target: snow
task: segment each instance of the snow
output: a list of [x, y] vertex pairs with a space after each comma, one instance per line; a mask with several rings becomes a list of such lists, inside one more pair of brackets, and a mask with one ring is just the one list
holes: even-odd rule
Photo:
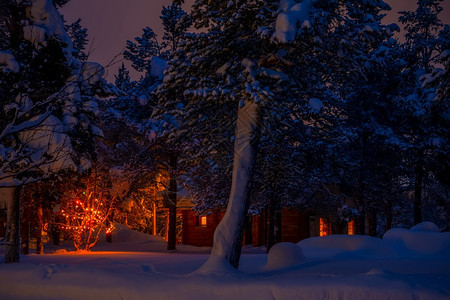
[[225, 276], [231, 274], [237, 274], [240, 272], [231, 266], [229, 262], [221, 257], [215, 255], [211, 255], [208, 259], [205, 264], [203, 264], [200, 268], [193, 272], [193, 274], [199, 275], [207, 275], [212, 276], [210, 275], [219, 276]]
[[423, 222], [414, 226], [409, 230], [412, 231], [421, 231], [436, 232], [440, 232], [440, 231], [437, 225], [431, 222]]
[[398, 229], [392, 229], [386, 232], [383, 237], [383, 241], [388, 242], [393, 249], [400, 255], [415, 257], [448, 257], [450, 253], [450, 232], [441, 233], [428, 230], [430, 229], [424, 230], [409, 229], [411, 230], [396, 228]]
[[33, 24], [24, 27], [24, 38], [30, 41], [38, 49], [39, 45], [45, 43], [45, 39], [49, 37], [55, 36], [67, 45], [64, 49], [64, 53], [67, 59], [71, 61], [72, 55], [72, 43], [67, 33], [64, 28], [64, 23], [59, 13], [50, 0], [33, 0], [31, 6], [27, 8], [27, 17]]
[[280, 269], [294, 266], [298, 265], [304, 261], [305, 259], [303, 252], [301, 248], [295, 244], [286, 242], [284, 242], [273, 245], [268, 254], [268, 261], [265, 267], [267, 269]]
[[395, 228], [387, 231], [384, 235], [382, 239], [368, 236], [350, 235], [333, 235], [322, 237], [309, 238], [298, 243], [301, 248], [305, 249], [305, 255], [309, 257], [352, 257], [375, 258], [426, 257], [440, 257], [450, 259], [450, 232], [440, 233], [439, 229], [435, 224], [428, 222], [423, 222], [409, 229]]
[[447, 50], [443, 50], [440, 55], [440, 59], [443, 60], [448, 59], [446, 58], [450, 57], [450, 49], [445, 49]]
[[34, 48], [38, 50], [43, 47], [47, 46], [46, 39], [46, 29], [39, 26], [34, 26], [30, 25], [32, 26], [25, 26], [23, 27], [24, 39], [31, 42], [33, 44]]
[[81, 81], [86, 85], [91, 86], [96, 84], [102, 81], [105, 74], [105, 71], [103, 66], [98, 63], [94, 62], [85, 62], [87, 63], [83, 63], [83, 65], [81, 73]]
[[148, 104], [148, 100], [146, 96], [145, 95], [141, 95], [140, 97], [139, 95], [138, 101], [141, 106], [144, 106]]
[[[46, 173], [72, 167], [74, 163], [69, 156], [71, 152], [70, 137], [64, 133], [64, 127], [61, 121], [57, 117], [50, 115], [41, 123], [34, 127], [31, 127], [22, 131], [18, 134], [21, 143], [33, 150], [30, 156], [33, 163], [45, 162], [38, 167], [42, 170], [45, 170]], [[30, 123], [41, 119], [40, 114], [30, 119]], [[44, 157], [45, 154], [52, 158], [48, 161]]]
[[10, 53], [6, 51], [0, 51], [0, 71], [3, 72], [7, 72], [9, 71], [15, 73], [19, 72], [20, 67], [14, 56]]
[[[216, 258], [208, 265], [211, 269], [203, 272], [201, 267], [208, 258], [210, 249], [179, 245], [176, 252], [165, 251], [165, 242], [158, 238], [129, 230], [123, 225], [117, 224], [111, 244], [101, 241], [96, 250], [90, 253], [59, 250], [57, 254], [21, 256], [21, 263], [2, 265], [0, 269], [0, 298], [5, 300], [12, 299], [235, 299], [375, 299], [448, 299], [450, 295], [450, 251], [443, 256], [412, 257], [405, 255], [394, 257], [379, 250], [374, 237], [340, 236], [334, 241], [331, 236], [309, 239], [300, 243], [305, 257], [300, 260], [285, 260], [284, 267], [270, 269], [266, 268], [268, 257], [261, 248], [244, 248], [239, 270], [232, 269], [222, 260]], [[297, 245], [284, 243], [278, 248], [271, 248], [277, 255], [291, 255]], [[375, 258], [354, 254], [357, 249], [364, 249], [381, 254]], [[435, 238], [446, 233], [404, 230], [423, 234], [416, 242], [427, 235]], [[331, 257], [312, 252], [319, 249], [322, 253], [335, 251], [349, 254]], [[419, 225], [426, 229], [429, 225]]]
[[164, 60], [158, 57], [153, 57], [151, 60], [151, 75], [156, 78], [160, 80], [162, 80], [164, 77], [164, 70], [165, 72], [168, 68], [168, 66], [167, 61]]
[[272, 40], [282, 43], [288, 43], [292, 42], [295, 38], [297, 33], [297, 24], [302, 24], [302, 27], [309, 28], [311, 27], [311, 23], [307, 20], [310, 8], [312, 4], [312, 0], [304, 0], [299, 3], [295, 3], [295, 1], [291, 0], [281, 0], [279, 6], [282, 11], [277, 17], [275, 28], [275, 30], [272, 36]]
[[[238, 107], [238, 116], [236, 122], [236, 133], [234, 145], [233, 171], [232, 178], [232, 185], [228, 205], [224, 217], [217, 227], [214, 234], [214, 245], [212, 251], [212, 255], [222, 259], [230, 261], [233, 265], [233, 259], [239, 261], [239, 257], [240, 253], [236, 253], [236, 248], [242, 238], [240, 235], [243, 225], [248, 204], [249, 190], [249, 184], [252, 179], [255, 156], [255, 150], [252, 142], [260, 126], [259, 105], [252, 102], [246, 101]], [[216, 260], [209, 260], [208, 263], [217, 263]]]
[[329, 236], [309, 238], [298, 243], [298, 246], [305, 250], [303, 251], [307, 257], [317, 258], [324, 257], [328, 258], [339, 257], [364, 257], [377, 258], [382, 257], [395, 256], [394, 250], [380, 239], [368, 236], [352, 235], [331, 235]]
[[98, 102], [93, 100], [91, 100], [83, 103], [83, 106], [84, 110], [91, 112], [96, 115], [98, 115], [100, 114], [100, 110], [98, 104]]
[[105, 138], [103, 130], [96, 126], [91, 124], [89, 124], [89, 130], [93, 136], [101, 137]]
[[445, 144], [443, 143], [445, 143], [443, 139], [439, 137], [432, 137], [434, 138], [430, 138], [428, 143], [429, 143], [430, 146], [437, 147], [439, 148], [444, 146]]
[[309, 100], [309, 104], [312, 113], [319, 113], [322, 108], [323, 108], [323, 104], [321, 100], [317, 98], [312, 98]]

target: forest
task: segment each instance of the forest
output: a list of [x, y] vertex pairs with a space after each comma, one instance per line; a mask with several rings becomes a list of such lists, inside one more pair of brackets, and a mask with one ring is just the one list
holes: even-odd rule
[[[69, 25], [57, 11], [70, 0], [1, 0], [0, 7], [0, 219], [4, 224], [5, 263], [19, 262], [21, 252], [28, 253], [28, 240], [34, 236], [37, 254], [43, 251], [44, 236], [56, 244], [63, 239], [73, 240], [76, 249], [92, 250], [102, 233], [111, 234], [115, 221], [136, 230], [165, 236], [168, 250], [177, 248], [177, 202], [182, 194], [188, 194], [197, 213], [203, 215], [216, 211], [226, 212], [214, 235], [212, 255], [223, 258], [236, 268], [239, 264], [246, 217], [266, 212], [270, 232], [266, 247], [271, 248], [279, 237], [277, 222], [284, 207], [315, 211], [337, 222], [357, 221], [356, 234], [380, 237], [391, 227], [407, 228], [425, 221], [434, 222], [442, 233], [450, 230], [450, 165], [449, 158], [450, 88], [450, 25], [440, 18], [443, 0], [418, 0], [415, 11], [401, 11], [397, 23], [387, 24], [383, 20], [390, 6], [381, 0], [280, 0], [225, 1], [197, 0], [188, 13], [180, 5], [185, 1], [175, 1], [160, 11], [164, 32], [160, 37], [150, 27], [142, 28], [142, 35], [124, 42], [123, 57], [109, 67], [89, 61], [88, 28], [84, 28], [80, 19]], [[105, 79], [105, 67], [118, 69], [114, 84]], [[141, 75], [137, 81], [131, 79], [129, 66]]]

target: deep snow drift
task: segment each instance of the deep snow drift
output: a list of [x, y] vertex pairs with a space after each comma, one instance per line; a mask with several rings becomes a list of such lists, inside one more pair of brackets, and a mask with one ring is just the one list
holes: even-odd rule
[[179, 245], [177, 251], [165, 252], [165, 243], [159, 238], [131, 231], [118, 224], [111, 244], [101, 242], [91, 254], [59, 251], [63, 254], [32, 255], [22, 256], [19, 264], [0, 265], [0, 299], [237, 299], [450, 299], [450, 233], [438, 233], [434, 224], [424, 223], [409, 230], [403, 229], [393, 229], [387, 232], [382, 239], [365, 236], [336, 235], [306, 239], [297, 244], [281, 243], [273, 247], [269, 255], [264, 254], [264, 249], [254, 248], [244, 248], [239, 271], [228, 268], [221, 262], [216, 262], [217, 270], [209, 268], [206, 273], [197, 271], [208, 258], [210, 248], [199, 248]]

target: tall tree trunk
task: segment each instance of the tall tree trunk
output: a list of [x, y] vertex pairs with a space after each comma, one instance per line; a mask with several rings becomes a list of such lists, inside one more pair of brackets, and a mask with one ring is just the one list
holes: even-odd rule
[[7, 206], [7, 215], [6, 238], [6, 248], [5, 263], [15, 263], [20, 261], [20, 198], [21, 186], [16, 187], [3, 188], [8, 190], [4, 193], [7, 198], [6, 200]]
[[246, 221], [244, 237], [244, 245], [250, 245], [253, 243], [253, 239], [252, 232], [253, 231], [252, 226], [252, 217], [248, 215], [246, 217]]
[[392, 227], [392, 220], [393, 216], [392, 209], [392, 205], [393, 204], [389, 203], [386, 213], [386, 226], [385, 231], [387, 231], [391, 229]]
[[365, 235], [366, 219], [366, 214], [364, 210], [362, 210], [358, 218], [358, 234], [361, 235]]
[[[51, 233], [52, 245], [60, 245], [61, 234], [59, 226], [56, 224], [60, 223], [57, 221], [52, 224], [51, 227]], [[57, 218], [56, 220], [58, 220]]]
[[168, 235], [167, 250], [176, 250], [176, 242], [177, 220], [176, 216], [177, 212], [177, 155], [172, 155], [170, 158], [170, 169], [169, 173], [170, 179], [169, 178], [168, 200], [169, 214]]
[[232, 186], [229, 200], [226, 212], [224, 217], [218, 225], [214, 234], [214, 241], [211, 255], [215, 257], [219, 257], [228, 261], [233, 267], [238, 268], [241, 251], [245, 221], [249, 204], [250, 187], [253, 176], [254, 167], [259, 140], [260, 122], [260, 115], [259, 108], [257, 104], [246, 101], [244, 106], [239, 107], [236, 128], [236, 136], [234, 144], [234, 161], [232, 179]]
[[111, 222], [109, 218], [107, 218], [106, 223], [106, 230], [105, 234], [106, 242], [108, 243], [112, 243], [112, 231], [108, 231], [109, 227], [110, 227], [112, 222]]
[[368, 232], [369, 230], [368, 235], [373, 236], [377, 236], [377, 216], [376, 212], [370, 212], [368, 216], [369, 217], [368, 219], [369, 227]]
[[156, 213], [156, 204], [157, 203], [153, 202], [152, 207], [153, 214], [152, 219], [152, 233], [155, 237], [157, 233], [157, 221], [156, 216], [157, 218]]
[[26, 255], [30, 254], [29, 253], [30, 232], [30, 224], [29, 217], [25, 217], [25, 221], [22, 222], [21, 239], [21, 254]]
[[21, 233], [20, 231], [21, 239], [21, 254], [28, 255], [29, 253], [30, 232], [31, 228], [31, 214], [32, 196], [28, 187], [22, 192], [21, 199], [21, 217], [22, 215], [21, 222]]
[[278, 207], [275, 212], [274, 221], [275, 225], [274, 228], [274, 233], [275, 243], [279, 243], [282, 242], [282, 229], [281, 218], [282, 214], [281, 213], [281, 209]]
[[42, 185], [43, 184], [39, 183], [36, 186], [36, 191], [35, 198], [37, 202], [37, 215], [36, 236], [36, 254], [43, 254], [43, 243], [42, 239], [43, 221], [43, 206], [44, 196], [42, 190]]
[[281, 212], [278, 203], [275, 201], [273, 195], [267, 207], [267, 246], [266, 244], [267, 250], [265, 251], [269, 252], [272, 246], [281, 241]]
[[422, 196], [423, 184], [424, 170], [423, 166], [422, 157], [421, 156], [419, 160], [416, 164], [415, 169], [415, 189], [414, 210], [414, 225], [415, 225], [422, 222]]
[[266, 229], [267, 227], [266, 234], [266, 252], [268, 253], [273, 245], [275, 244], [274, 229], [275, 225], [274, 218], [274, 209], [272, 204], [272, 200], [270, 200], [270, 201], [266, 208]]

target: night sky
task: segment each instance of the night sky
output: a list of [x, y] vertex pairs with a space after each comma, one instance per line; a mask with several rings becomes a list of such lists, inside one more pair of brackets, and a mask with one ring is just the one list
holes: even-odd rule
[[[122, 59], [121, 53], [126, 44], [126, 40], [131, 40], [142, 34], [142, 28], [147, 26], [152, 28], [155, 32], [161, 35], [162, 27], [159, 16], [163, 5], [169, 5], [172, 0], [71, 0], [61, 11], [67, 21], [71, 23], [78, 18], [82, 18], [82, 25], [88, 29], [91, 50], [90, 61], [97, 61], [106, 67], [117, 54], [119, 59]], [[414, 10], [416, 6], [416, 0], [385, 0], [392, 8], [392, 12], [396, 12], [402, 10]], [[444, 23], [450, 24], [450, 1], [443, 1], [444, 10], [440, 16]], [[107, 76], [108, 80], [112, 81], [119, 65], [117, 64], [107, 69]], [[397, 17], [396, 13], [389, 13], [386, 22], [395, 22]], [[194, 0], [186, 0], [184, 7], [186, 11], [194, 1]]]

